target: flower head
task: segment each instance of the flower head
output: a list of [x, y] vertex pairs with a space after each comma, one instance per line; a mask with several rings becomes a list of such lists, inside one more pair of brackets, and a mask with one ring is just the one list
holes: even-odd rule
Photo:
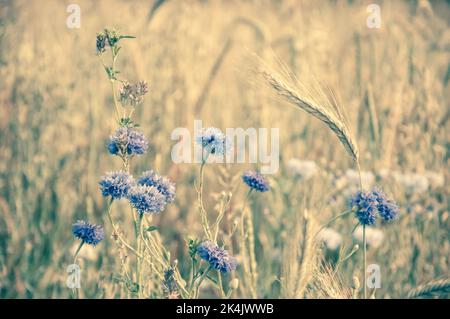
[[102, 195], [106, 197], [110, 195], [112, 199], [119, 199], [127, 197], [129, 191], [132, 185], [134, 185], [134, 181], [131, 175], [123, 171], [118, 171], [116, 172], [109, 172], [104, 176], [100, 180], [99, 184]]
[[131, 204], [140, 214], [151, 213], [157, 213], [162, 212], [166, 204], [165, 196], [159, 192], [157, 188], [153, 186], [141, 185], [134, 185], [129, 191], [128, 198]]
[[96, 45], [97, 53], [100, 54], [104, 52], [107, 44], [111, 47], [115, 46], [119, 41], [121, 37], [118, 32], [112, 29], [104, 29], [104, 31], [97, 33], [96, 38]]
[[132, 106], [134, 107], [143, 103], [145, 94], [148, 93], [148, 83], [144, 81], [140, 81], [134, 84], [127, 82], [124, 83], [120, 91], [120, 100], [123, 106]]
[[372, 194], [374, 193], [370, 192], [358, 191], [355, 196], [350, 199], [350, 207], [356, 207], [356, 215], [359, 221], [363, 225], [371, 225], [375, 224], [376, 220], [377, 201], [377, 197]]
[[148, 148], [148, 143], [144, 135], [144, 134], [132, 129], [124, 127], [120, 127], [122, 128], [117, 129], [114, 135], [110, 136], [107, 146], [109, 152], [114, 155], [122, 156], [126, 156], [141, 155], [145, 153]]
[[374, 225], [378, 214], [384, 221], [390, 221], [396, 219], [399, 209], [397, 204], [392, 200], [387, 198], [385, 194], [378, 188], [374, 188], [372, 191], [368, 192], [363, 191], [358, 193], [349, 200], [350, 207], [355, 208], [357, 217], [362, 225]]
[[144, 172], [138, 180], [138, 184], [141, 185], [153, 186], [157, 188], [160, 193], [164, 195], [167, 203], [171, 203], [174, 201], [176, 192], [175, 184], [166, 177], [157, 175], [153, 170], [149, 170]]
[[174, 275], [175, 273], [173, 268], [171, 267], [170, 267], [164, 271], [164, 278], [162, 282], [162, 286], [164, 294], [168, 299], [178, 299], [179, 297], [178, 286], [175, 279]]
[[111, 47], [115, 46], [115, 45], [121, 38], [120, 34], [115, 30], [113, 29], [105, 29], [104, 32], [104, 34], [108, 42], [108, 45]]
[[104, 52], [105, 51], [106, 43], [107, 40], [105, 35], [102, 31], [101, 33], [98, 33], [96, 37], [96, 49], [98, 54], [100, 54]]
[[229, 152], [231, 144], [224, 133], [220, 129], [213, 127], [203, 128], [198, 137], [197, 135], [196, 141], [208, 154], [219, 155], [225, 155]]
[[246, 184], [252, 189], [256, 190], [260, 192], [265, 192], [269, 190], [270, 188], [269, 184], [267, 180], [263, 175], [256, 171], [247, 171], [243, 173], [242, 178], [245, 184]]
[[377, 199], [378, 204], [377, 205], [378, 212], [381, 218], [385, 221], [391, 221], [397, 218], [399, 209], [398, 205], [392, 200], [386, 197], [386, 195], [379, 189], [375, 188], [372, 192]]
[[222, 272], [222, 273], [226, 273], [236, 269], [237, 265], [236, 259], [229, 255], [228, 251], [218, 246], [210, 241], [204, 241], [197, 247], [197, 251], [200, 257], [209, 263], [213, 268]]
[[95, 246], [104, 239], [104, 230], [102, 226], [88, 223], [82, 220], [80, 220], [72, 225], [72, 232], [75, 237], [79, 239], [88, 244]]

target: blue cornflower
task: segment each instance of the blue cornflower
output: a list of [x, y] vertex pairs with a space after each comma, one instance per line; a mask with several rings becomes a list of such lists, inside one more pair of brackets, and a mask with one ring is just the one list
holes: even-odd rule
[[371, 192], [360, 191], [350, 199], [349, 206], [352, 207], [356, 207], [356, 215], [359, 221], [363, 225], [374, 225], [376, 221], [377, 205], [378, 204], [377, 197]]
[[397, 218], [399, 209], [398, 205], [392, 200], [388, 198], [387, 197], [380, 189], [375, 188], [372, 192], [373, 194], [376, 198], [378, 203], [377, 206], [378, 213], [383, 220], [388, 222], [393, 220]]
[[171, 203], [174, 201], [176, 192], [175, 184], [166, 177], [156, 174], [153, 170], [149, 170], [144, 172], [138, 180], [138, 184], [141, 185], [153, 186], [157, 188], [160, 193], [164, 195], [167, 203]]
[[104, 239], [104, 230], [102, 226], [88, 223], [82, 220], [80, 220], [72, 225], [72, 232], [75, 237], [80, 239], [85, 243], [95, 246]]
[[203, 128], [200, 133], [200, 135], [196, 137], [196, 142], [203, 147], [207, 154], [220, 155], [226, 155], [230, 150], [231, 144], [224, 133], [220, 129], [213, 127]]
[[132, 187], [129, 191], [128, 199], [133, 207], [137, 209], [140, 214], [151, 213], [157, 213], [162, 212], [166, 204], [165, 196], [159, 192], [157, 188], [153, 186], [141, 185], [137, 185]]
[[245, 171], [242, 176], [242, 180], [252, 189], [256, 190], [260, 192], [265, 192], [269, 190], [270, 188], [269, 183], [265, 177], [263, 175], [256, 171]]
[[209, 263], [213, 268], [222, 272], [222, 273], [226, 273], [236, 269], [237, 265], [237, 261], [236, 261], [235, 257], [229, 255], [228, 251], [218, 246], [210, 241], [204, 241], [197, 247], [197, 251], [200, 257]]
[[143, 154], [147, 151], [148, 147], [148, 143], [143, 133], [137, 131], [129, 128], [121, 127], [115, 131], [114, 135], [110, 136], [107, 146], [109, 152], [114, 155], [123, 156], [128, 156], [139, 155]]
[[111, 196], [112, 199], [119, 199], [127, 197], [129, 189], [135, 183], [132, 177], [127, 173], [123, 171], [119, 171], [115, 172], [109, 172], [104, 176], [101, 179], [99, 183], [101, 192], [103, 196], [108, 197], [106, 196]]
[[355, 208], [356, 214], [359, 220], [362, 225], [372, 225], [376, 222], [377, 214], [385, 221], [391, 221], [397, 218], [398, 213], [399, 209], [398, 205], [392, 200], [387, 197], [380, 189], [376, 188], [369, 192], [359, 192], [354, 196], [350, 199], [349, 206]]

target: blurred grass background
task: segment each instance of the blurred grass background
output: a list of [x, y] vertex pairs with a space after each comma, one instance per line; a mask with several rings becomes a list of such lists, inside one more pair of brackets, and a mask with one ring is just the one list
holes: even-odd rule
[[[155, 218], [163, 240], [183, 271], [188, 257], [184, 240], [201, 232], [196, 210], [194, 182], [198, 167], [193, 164], [174, 165], [170, 159], [172, 129], [179, 127], [193, 128], [193, 119], [203, 119], [203, 126], [230, 127], [280, 127], [281, 170], [271, 178], [275, 189], [252, 202], [256, 232], [257, 255], [259, 268], [258, 297], [283, 297], [283, 263], [292, 262], [284, 254], [305, 209], [321, 223], [342, 211], [344, 193], [334, 182], [352, 165], [341, 146], [321, 123], [272, 97], [247, 71], [248, 53], [255, 53], [263, 58], [275, 52], [297, 76], [310, 72], [339, 92], [360, 147], [363, 169], [372, 172], [382, 186], [398, 200], [402, 208], [402, 216], [397, 223], [382, 227], [386, 237], [378, 249], [369, 249], [369, 260], [381, 265], [383, 278], [377, 298], [403, 297], [410, 289], [434, 279], [448, 278], [450, 267], [448, 176], [449, 151], [450, 9], [447, 1], [380, 1], [382, 29], [366, 28], [368, 1], [156, 1], [98, 1], [76, 0], [81, 9], [81, 29], [66, 28], [68, 1], [0, 1], [0, 298], [66, 298], [71, 294], [65, 283], [75, 244], [70, 229], [75, 219], [82, 218], [105, 225], [107, 234], [112, 233], [105, 214], [106, 204], [98, 189], [97, 180], [106, 171], [117, 169], [121, 164], [106, 153], [105, 142], [114, 129], [113, 104], [106, 76], [95, 54], [95, 34], [108, 25], [138, 38], [124, 44], [118, 68], [131, 80], [145, 79], [149, 83], [150, 91], [143, 106], [136, 110], [136, 118], [150, 142], [150, 151], [132, 164], [136, 172], [151, 168], [172, 178], [177, 184], [177, 200], [162, 215]], [[100, 246], [83, 253], [83, 297], [117, 297], [111, 276], [118, 264], [114, 243], [108, 238]], [[233, 191], [232, 211], [240, 205], [246, 189], [230, 178], [244, 169], [242, 165], [232, 165], [224, 170], [216, 166], [208, 167], [206, 182], [211, 195], [225, 188]], [[380, 178], [387, 171], [424, 175], [431, 171], [445, 179], [443, 185], [430, 186], [421, 194], [411, 194], [399, 183]], [[285, 193], [292, 180], [284, 165], [292, 157], [316, 161], [321, 174]], [[360, 253], [340, 267], [343, 284], [348, 287], [359, 270]], [[351, 220], [332, 226], [344, 235], [351, 228]], [[208, 207], [214, 207], [214, 196], [209, 197]], [[116, 212], [125, 223], [130, 217]], [[217, 175], [223, 176], [224, 183], [217, 183]], [[327, 257], [333, 262], [333, 252], [326, 252]], [[344, 238], [351, 243], [353, 239], [347, 234]]]

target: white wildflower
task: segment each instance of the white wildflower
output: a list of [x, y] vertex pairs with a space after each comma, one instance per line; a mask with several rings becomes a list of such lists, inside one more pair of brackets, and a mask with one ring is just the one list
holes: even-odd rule
[[319, 234], [319, 236], [320, 240], [324, 242], [326, 247], [330, 250], [337, 250], [340, 246], [342, 243], [342, 238], [341, 234], [331, 228], [324, 228]]
[[287, 163], [287, 168], [292, 175], [299, 177], [303, 180], [307, 180], [313, 177], [318, 172], [318, 168], [317, 164], [313, 161], [305, 160], [300, 160], [295, 158], [291, 158]]
[[396, 171], [393, 175], [396, 182], [403, 186], [406, 192], [412, 194], [419, 194], [427, 192], [429, 184], [427, 177], [423, 175], [415, 173], [407, 173], [403, 174]]

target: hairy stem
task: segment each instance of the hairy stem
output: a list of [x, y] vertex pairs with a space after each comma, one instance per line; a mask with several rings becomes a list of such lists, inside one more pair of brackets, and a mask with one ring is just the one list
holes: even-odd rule
[[196, 287], [194, 291], [194, 295], [193, 297], [194, 299], [198, 298], [199, 290], [201, 285], [203, 281], [207, 276], [208, 272], [213, 268], [210, 266], [208, 266], [208, 267], [201, 275], [198, 280]]
[[367, 292], [366, 273], [367, 256], [366, 251], [366, 225], [363, 225], [363, 269], [364, 277], [363, 275], [364, 295], [364, 299], [367, 299]]
[[199, 179], [198, 198], [199, 209], [201, 216], [201, 221], [203, 229], [205, 233], [205, 235], [208, 240], [212, 240], [212, 236], [210, 230], [208, 220], [207, 213], [204, 207], [203, 200], [203, 188], [204, 172], [204, 168], [206, 161], [203, 161], [200, 167]]
[[327, 227], [335, 221], [347, 215], [353, 211], [354, 210], [350, 209], [343, 212], [332, 218], [328, 221], [322, 226], [321, 227], [317, 232], [314, 237], [314, 238], [319, 235], [321, 231]]
[[[74, 259], [73, 264], [76, 264], [77, 258], [81, 249], [85, 243], [82, 239], [74, 255]], [[74, 294], [74, 298], [78, 299], [79, 297], [78, 292], [78, 288], [74, 287], [72, 290], [73, 294]]]

